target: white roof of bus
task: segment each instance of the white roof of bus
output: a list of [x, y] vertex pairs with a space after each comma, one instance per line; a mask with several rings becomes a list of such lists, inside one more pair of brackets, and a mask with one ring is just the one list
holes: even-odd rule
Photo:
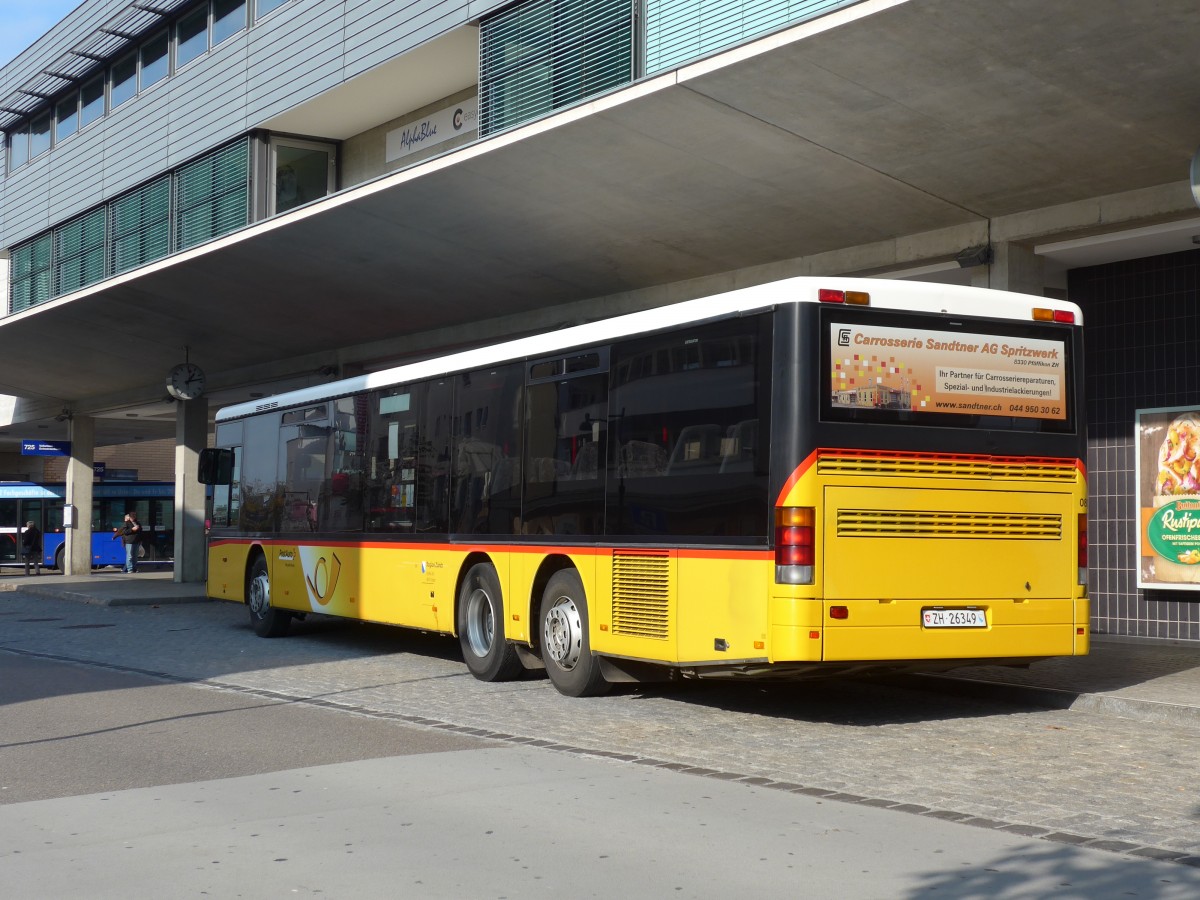
[[1031, 321], [1031, 310], [1036, 307], [1073, 312], [1076, 325], [1082, 325], [1082, 310], [1071, 302], [998, 290], [921, 282], [815, 276], [794, 278], [755, 286], [454, 353], [223, 408], [216, 416], [218, 423], [276, 409], [288, 408], [378, 389], [415, 382], [498, 363], [545, 356], [586, 345], [603, 343], [635, 334], [767, 308], [787, 303], [818, 302], [818, 289], [869, 292], [871, 307]]

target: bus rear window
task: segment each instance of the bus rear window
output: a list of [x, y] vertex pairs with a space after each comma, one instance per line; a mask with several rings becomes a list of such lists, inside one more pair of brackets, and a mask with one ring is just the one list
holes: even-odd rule
[[823, 417], [826, 421], [853, 421], [1067, 432], [1074, 430], [1071, 328], [979, 319], [929, 318], [872, 311], [864, 315], [840, 309], [836, 315], [827, 315], [822, 323]]

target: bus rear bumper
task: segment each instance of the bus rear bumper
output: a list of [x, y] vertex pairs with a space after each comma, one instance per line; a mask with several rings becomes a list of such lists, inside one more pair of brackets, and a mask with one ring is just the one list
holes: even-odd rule
[[[972, 660], [981, 665], [997, 660], [1030, 660], [1051, 657], [1087, 655], [1090, 643], [1089, 604], [1086, 598], [1023, 600], [989, 600], [950, 604], [945, 601], [839, 601], [775, 597], [771, 602], [768, 656], [772, 663], [800, 662], [853, 663], [870, 662]], [[983, 611], [987, 623], [982, 627], [926, 627], [923, 612], [930, 609], [956, 609], [961, 607]]]

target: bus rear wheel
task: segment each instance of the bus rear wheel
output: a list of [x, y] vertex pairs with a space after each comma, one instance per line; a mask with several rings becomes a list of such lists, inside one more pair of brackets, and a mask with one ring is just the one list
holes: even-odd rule
[[513, 680], [524, 670], [515, 648], [505, 640], [503, 600], [498, 576], [493, 566], [486, 563], [479, 563], [468, 570], [459, 593], [457, 626], [463, 657], [468, 668], [477, 679], [487, 682]]
[[576, 571], [568, 568], [553, 575], [545, 588], [541, 609], [540, 644], [542, 658], [551, 681], [562, 694], [574, 697], [596, 696], [606, 693], [612, 685], [604, 679], [598, 658], [591, 653], [586, 600], [582, 583]]
[[251, 624], [257, 636], [270, 638], [283, 636], [287, 632], [292, 616], [290, 612], [273, 607], [270, 601], [270, 581], [265, 559], [259, 555], [252, 566], [247, 586], [247, 602]]

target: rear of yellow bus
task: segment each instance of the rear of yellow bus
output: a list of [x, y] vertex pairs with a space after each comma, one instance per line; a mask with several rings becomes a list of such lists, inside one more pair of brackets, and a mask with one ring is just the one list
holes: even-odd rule
[[1086, 496], [1080, 312], [1072, 305], [1009, 294], [1004, 318], [975, 314], [970, 304], [932, 302], [918, 312], [897, 301], [888, 309], [869, 291], [831, 290], [784, 313], [780, 331], [796, 343], [783, 355], [796, 361], [777, 386], [773, 472], [780, 473], [775, 512], [775, 581], [770, 612], [770, 659], [778, 665], [818, 661], [833, 669], [883, 666], [926, 670], [982, 663], [1023, 664], [1040, 658], [1087, 654], [1090, 639], [1086, 579]]

